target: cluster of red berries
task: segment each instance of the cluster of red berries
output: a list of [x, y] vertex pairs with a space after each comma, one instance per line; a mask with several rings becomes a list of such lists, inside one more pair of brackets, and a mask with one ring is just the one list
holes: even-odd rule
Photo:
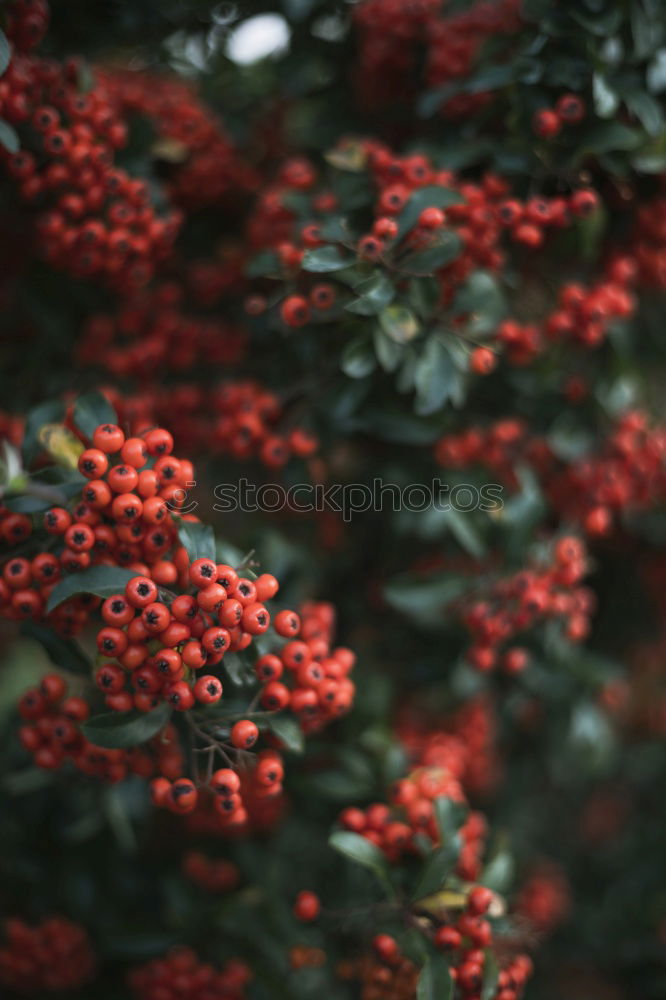
[[[534, 250], [543, 244], [547, 233], [572, 226], [576, 220], [589, 215], [598, 207], [598, 195], [590, 187], [555, 196], [535, 195], [524, 200], [513, 196], [508, 182], [495, 174], [486, 174], [478, 183], [462, 179], [450, 170], [437, 169], [427, 157], [416, 154], [399, 157], [383, 144], [370, 140], [345, 140], [336, 151], [340, 157], [353, 156], [368, 173], [375, 187], [374, 221], [369, 232], [339, 239], [343, 250], [354, 249], [361, 263], [371, 261], [410, 274], [410, 253], [437, 246], [445, 234], [454, 234], [461, 246], [455, 258], [435, 271], [441, 289], [437, 311], [453, 309], [456, 292], [474, 269], [481, 268], [499, 273], [506, 263], [502, 240], [505, 234], [515, 243]], [[339, 210], [334, 193], [319, 182], [318, 172], [307, 160], [287, 161], [274, 184], [261, 192], [248, 226], [250, 245], [274, 250], [286, 281], [300, 285], [279, 303], [279, 316], [285, 327], [298, 328], [313, 323], [336, 323], [353, 296], [344, 282], [324, 281], [302, 270], [303, 256], [307, 250], [331, 244], [326, 226]], [[528, 364], [554, 340], [595, 348], [604, 339], [612, 322], [632, 314], [635, 305], [630, 290], [636, 271], [629, 257], [614, 256], [606, 266], [601, 278], [589, 285], [564, 284], [552, 312], [542, 324], [527, 324], [508, 319], [488, 334], [488, 345], [470, 347], [469, 367], [475, 375], [486, 375], [495, 368], [499, 352], [513, 365]], [[459, 195], [461, 201], [441, 208], [435, 203], [424, 208], [406, 233], [401, 232], [399, 218], [413, 194], [430, 185], [444, 186]], [[289, 206], [289, 194], [295, 191], [309, 200], [310, 219], [305, 225]], [[266, 298], [255, 294], [246, 300], [246, 310], [256, 315], [266, 308]], [[450, 316], [451, 325], [462, 329], [468, 316], [459, 312]]]
[[[103, 88], [98, 86], [84, 94], [78, 85], [80, 66], [74, 59], [62, 64], [16, 51], [0, 82], [0, 107], [3, 118], [21, 130], [23, 142], [19, 153], [0, 152], [0, 161], [16, 182], [21, 200], [36, 207], [36, 250], [54, 267], [77, 276], [98, 279], [119, 290], [140, 286], [149, 281], [159, 264], [170, 254], [181, 223], [180, 211], [174, 210], [159, 218], [151, 202], [147, 184], [115, 166], [115, 153], [127, 143], [127, 126], [116, 112]], [[21, 13], [32, 8], [31, 24], [45, 7], [18, 0], [10, 5], [9, 37], [19, 45], [26, 31]]]
[[279, 469], [291, 458], [309, 459], [317, 452], [319, 443], [315, 435], [303, 426], [295, 425], [287, 428], [287, 413], [278, 395], [256, 380], [228, 380], [208, 389], [194, 382], [156, 388], [152, 391], [145, 389], [135, 395], [120, 397], [115, 393], [109, 393], [119, 413], [129, 426], [138, 431], [157, 422], [169, 419], [178, 430], [178, 441], [192, 453], [221, 454], [239, 461], [257, 459], [269, 469]]
[[[516, 0], [504, 0], [491, 4], [482, 0], [477, 0], [463, 10], [447, 12], [439, 0], [428, 0], [407, 4], [399, 0], [365, 0], [353, 9], [359, 45], [357, 77], [357, 91], [361, 102], [371, 107], [384, 106], [390, 101], [404, 101], [406, 96], [412, 96], [412, 82], [417, 76], [419, 58], [424, 51], [425, 67], [423, 84], [428, 88], [440, 87], [464, 79], [473, 71], [483, 45], [493, 36], [512, 34], [520, 27], [520, 3]], [[493, 96], [485, 93], [453, 95], [443, 102], [443, 112], [448, 118], [477, 113]]]
[[[340, 814], [339, 821], [343, 828], [363, 836], [381, 849], [392, 864], [398, 863], [403, 857], [416, 851], [415, 836], [426, 834], [435, 846], [439, 843], [440, 837], [437, 825], [434, 803], [437, 798], [447, 798], [455, 802], [464, 803], [465, 797], [458, 777], [447, 766], [431, 765], [418, 767], [405, 778], [398, 781], [391, 790], [389, 803], [373, 803], [365, 809], [349, 807]], [[469, 880], [479, 877], [481, 857], [485, 846], [486, 822], [482, 814], [471, 811], [459, 831], [462, 844], [455, 871], [462, 878]]]
[[563, 126], [578, 124], [585, 119], [586, 109], [584, 101], [577, 94], [567, 93], [560, 97], [553, 108], [543, 108], [534, 113], [532, 124], [534, 132], [538, 137], [548, 140], [554, 138], [560, 131]]
[[259, 179], [254, 169], [242, 161], [220, 119], [202, 103], [195, 86], [178, 77], [120, 68], [106, 69], [98, 68], [96, 75], [117, 115], [123, 120], [135, 115], [149, 119], [158, 135], [153, 152], [156, 159], [171, 167], [167, 180], [170, 199], [189, 211], [205, 208], [254, 189]]
[[220, 971], [208, 963], [203, 963], [191, 949], [182, 947], [173, 950], [164, 957], [154, 960], [132, 971], [129, 977], [129, 985], [136, 1000], [245, 1000], [247, 987], [252, 978], [250, 969], [244, 962], [235, 959], [228, 961]]
[[639, 411], [629, 411], [619, 418], [598, 449], [585, 457], [565, 462], [557, 458], [546, 439], [529, 433], [527, 425], [519, 419], [504, 419], [486, 428], [469, 428], [458, 435], [445, 435], [435, 446], [435, 459], [446, 468], [463, 468], [478, 464], [489, 470], [511, 489], [519, 488], [518, 469], [526, 464], [534, 469], [553, 508], [561, 518], [578, 522], [587, 535], [594, 537], [608, 534], [613, 525], [614, 518], [652, 508], [660, 503], [666, 494], [666, 438], [663, 427], [650, 428], [647, 416]]
[[38, 685], [25, 691], [17, 705], [22, 722], [18, 735], [22, 746], [32, 754], [36, 765], [49, 770], [57, 769], [67, 760], [85, 775], [110, 783], [116, 783], [132, 773], [148, 779], [156, 773], [176, 778], [182, 772], [183, 760], [174, 726], [167, 725], [160, 734], [146, 745], [127, 750], [102, 748], [91, 743], [81, 732], [81, 727], [90, 716], [90, 706], [86, 699], [78, 695], [68, 695], [67, 685], [59, 674], [46, 674]]
[[81, 926], [61, 917], [53, 916], [36, 925], [30, 925], [17, 918], [7, 919], [2, 926], [4, 945], [0, 949], [0, 985], [19, 994], [34, 997], [52, 993], [78, 990], [93, 977], [96, 961], [87, 933]]
[[516, 914], [528, 921], [541, 934], [550, 933], [566, 919], [571, 909], [571, 891], [564, 871], [551, 860], [540, 864], [523, 884], [518, 892], [515, 905]]
[[[354, 699], [355, 687], [349, 676], [355, 664], [355, 653], [346, 647], [332, 647], [336, 609], [328, 602], [308, 602], [301, 607], [298, 633], [278, 651], [261, 656], [256, 662], [255, 671], [262, 684], [261, 704], [267, 711], [288, 708], [296, 715], [304, 732], [313, 732], [322, 728], [329, 721], [349, 711]], [[290, 677], [291, 687], [286, 683]]]
[[133, 378], [141, 380], [142, 398], [146, 397], [148, 406], [151, 395], [166, 392], [177, 404], [181, 391], [186, 399], [193, 391], [204, 392], [187, 385], [164, 388], [159, 380], [163, 375], [189, 371], [198, 366], [222, 367], [235, 364], [243, 357], [246, 347], [246, 334], [241, 328], [208, 316], [198, 316], [184, 308], [182, 287], [176, 282], [162, 282], [157, 287], [145, 290], [120, 303], [115, 314], [95, 314], [84, 325], [77, 346], [77, 360], [88, 368], [103, 367], [116, 378]]
[[234, 889], [240, 884], [240, 873], [236, 865], [224, 858], [211, 858], [200, 851], [190, 850], [184, 855], [182, 863], [182, 871], [185, 877], [194, 883], [200, 888], [212, 893], [225, 893]]
[[660, 194], [640, 205], [636, 214], [631, 245], [631, 253], [637, 267], [640, 282], [649, 288], [666, 289], [666, 198], [663, 193], [666, 185], [662, 174], [659, 178], [660, 186]]
[[529, 665], [530, 654], [524, 647], [508, 644], [538, 624], [551, 620], [559, 620], [564, 624], [566, 637], [573, 642], [580, 642], [588, 635], [589, 617], [594, 609], [594, 594], [580, 584], [587, 571], [585, 546], [577, 537], [561, 537], [555, 544], [551, 562], [548, 566], [530, 568], [500, 579], [491, 584], [481, 597], [478, 593], [460, 610], [460, 617], [473, 641], [466, 653], [467, 662], [478, 672], [492, 671], [499, 665], [507, 675], [519, 674]]

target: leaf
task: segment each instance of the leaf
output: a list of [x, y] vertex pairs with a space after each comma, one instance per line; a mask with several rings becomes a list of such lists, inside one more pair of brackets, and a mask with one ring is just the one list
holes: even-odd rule
[[398, 228], [397, 239], [400, 239], [414, 227], [423, 209], [433, 206], [444, 209], [451, 205], [464, 203], [464, 198], [456, 192], [445, 187], [437, 185], [427, 185], [414, 191], [398, 217]]
[[460, 238], [455, 232], [445, 230], [440, 234], [437, 244], [412, 253], [403, 258], [399, 266], [402, 271], [422, 275], [431, 274], [448, 264], [459, 256], [462, 245]]
[[351, 378], [360, 379], [370, 374], [376, 368], [376, 361], [373, 347], [370, 341], [365, 335], [361, 335], [348, 343], [344, 349], [341, 357], [340, 366], [343, 372]]
[[282, 269], [279, 257], [274, 251], [265, 250], [261, 252], [252, 258], [245, 269], [246, 276], [250, 277], [279, 276]]
[[200, 558], [216, 559], [216, 549], [214, 533], [212, 526], [198, 521], [188, 521], [181, 519], [178, 524], [178, 534], [180, 542], [185, 547], [191, 563]]
[[460, 850], [460, 838], [456, 834], [439, 847], [434, 849], [426, 862], [412, 897], [415, 901], [430, 895], [440, 889], [445, 879], [452, 871], [457, 861]]
[[65, 405], [60, 401], [50, 401], [41, 404], [29, 411], [27, 415], [22, 449], [25, 465], [29, 467], [43, 450], [43, 446], [40, 439], [40, 432], [44, 426], [62, 421], [65, 414]]
[[414, 339], [419, 333], [419, 324], [413, 313], [405, 307], [400, 305], [391, 305], [382, 310], [379, 316], [379, 320], [381, 327], [389, 338], [399, 344], [404, 344]]
[[248, 649], [240, 652], [229, 652], [224, 656], [223, 665], [232, 683], [238, 686], [247, 686], [256, 684], [256, 675], [254, 669], [255, 656], [251, 654], [248, 655]]
[[613, 151], [625, 151], [634, 149], [641, 143], [641, 133], [617, 121], [598, 122], [590, 131], [583, 136], [579, 151], [578, 160], [583, 159], [586, 154], [599, 155]]
[[649, 92], [655, 94], [663, 92], [666, 88], [666, 48], [661, 48], [656, 53], [646, 72], [646, 80]]
[[43, 647], [54, 664], [58, 667], [72, 673], [83, 674], [87, 676], [91, 674], [92, 666], [88, 659], [73, 640], [65, 639], [59, 636], [49, 627], [36, 622], [29, 621], [22, 623], [21, 630], [22, 634], [36, 641]]
[[373, 341], [376, 355], [382, 368], [386, 371], [391, 372], [396, 370], [400, 363], [404, 349], [403, 345], [397, 343], [388, 337], [381, 327], [377, 325], [373, 332]]
[[148, 713], [132, 713], [110, 712], [93, 717], [81, 727], [83, 734], [93, 745], [109, 749], [118, 749], [132, 747], [145, 743], [158, 733], [167, 723], [172, 712], [168, 702], [164, 702]]
[[355, 862], [373, 871], [385, 884], [388, 880], [388, 867], [386, 858], [380, 848], [364, 837], [356, 833], [345, 831], [336, 831], [329, 837], [329, 846]]
[[354, 292], [357, 297], [345, 306], [346, 310], [353, 313], [366, 316], [374, 315], [382, 311], [392, 300], [395, 294], [394, 284], [380, 271], [378, 271], [369, 278], [354, 286]]
[[289, 751], [295, 753], [303, 753], [305, 745], [303, 733], [300, 726], [296, 720], [288, 716], [279, 715], [269, 720], [268, 726], [273, 735], [277, 737], [284, 748]]
[[85, 593], [103, 597], [108, 597], [114, 594], [123, 592], [127, 583], [137, 575], [135, 571], [114, 566], [99, 565], [69, 575], [57, 583], [49, 596], [46, 608], [47, 614], [62, 603], [79, 594]]
[[411, 617], [416, 621], [427, 624], [445, 623], [445, 608], [469, 590], [469, 580], [446, 573], [439, 572], [434, 574], [402, 574], [391, 579], [384, 587], [384, 598], [394, 609]]
[[443, 844], [455, 837], [460, 828], [463, 824], [468, 810], [464, 804], [456, 802], [449, 798], [441, 796], [435, 799], [434, 806], [436, 822], [440, 835]]
[[102, 424], [109, 423], [114, 424], [118, 422], [118, 417], [114, 409], [103, 394], [96, 392], [92, 392], [78, 398], [74, 406], [72, 419], [74, 424], [88, 439], [92, 439], [92, 435], [97, 427]]
[[9, 43], [4, 31], [0, 30], [0, 75], [4, 74], [9, 64], [11, 57], [11, 51]]
[[512, 854], [505, 848], [501, 848], [494, 856], [485, 867], [479, 880], [481, 884], [500, 894], [505, 893], [509, 888], [513, 878], [515, 866]]
[[451, 533], [464, 550], [477, 559], [481, 559], [485, 553], [485, 547], [470, 516], [471, 512], [452, 506], [448, 510], [442, 511], [442, 515]]
[[637, 90], [625, 95], [625, 103], [629, 109], [641, 123], [646, 132], [655, 139], [662, 134], [664, 119], [661, 106], [657, 100], [645, 91]]
[[337, 247], [329, 246], [325, 246], [320, 248], [306, 251], [301, 264], [302, 270], [315, 273], [328, 273], [337, 271], [349, 266], [354, 263], [355, 259], [351, 254], [343, 255]]
[[416, 995], [416, 1000], [449, 1000], [453, 995], [454, 986], [448, 963], [444, 957], [440, 955], [428, 954], [418, 980]]
[[483, 968], [483, 979], [480, 1000], [492, 1000], [495, 996], [500, 972], [498, 964], [494, 954], [489, 948], [485, 952], [485, 960]]
[[463, 383], [462, 377], [445, 345], [435, 336], [429, 339], [416, 363], [414, 377], [416, 392], [415, 411], [422, 416], [437, 412], [449, 399], [458, 405], [462, 400]]
[[0, 145], [10, 153], [15, 154], [20, 148], [20, 142], [19, 137], [15, 129], [8, 123], [0, 118]]
[[457, 293], [452, 306], [453, 315], [468, 314], [466, 330], [474, 336], [488, 333], [495, 329], [505, 314], [506, 306], [504, 297], [495, 278], [487, 272], [479, 270], [474, 272], [467, 280]]
[[610, 87], [605, 76], [600, 73], [593, 74], [593, 93], [594, 107], [597, 115], [602, 118], [611, 118], [615, 113], [619, 106], [619, 97], [615, 91]]

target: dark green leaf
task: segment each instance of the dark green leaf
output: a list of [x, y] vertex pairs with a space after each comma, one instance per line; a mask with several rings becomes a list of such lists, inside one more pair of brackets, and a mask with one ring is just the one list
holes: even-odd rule
[[69, 575], [57, 583], [49, 596], [46, 609], [48, 613], [62, 603], [79, 594], [92, 594], [102, 597], [108, 597], [117, 593], [123, 593], [127, 583], [137, 575], [134, 571], [115, 566], [98, 565]]
[[216, 559], [216, 549], [214, 533], [212, 526], [201, 522], [180, 520], [178, 524], [178, 534], [181, 544], [185, 547], [191, 562], [201, 558]]
[[453, 995], [454, 985], [446, 959], [442, 955], [428, 954], [419, 977], [416, 993], [416, 1000], [449, 1000]]
[[407, 615], [424, 624], [444, 623], [445, 618], [444, 611], [448, 605], [466, 593], [469, 588], [469, 580], [448, 573], [424, 574], [406, 573], [393, 578], [384, 586], [384, 597], [391, 607], [400, 612]]
[[172, 713], [168, 702], [164, 702], [148, 713], [131, 713], [112, 712], [93, 717], [81, 727], [84, 735], [93, 745], [110, 749], [116, 749], [133, 747], [146, 742], [158, 733], [167, 723]]
[[598, 155], [618, 150], [623, 151], [635, 149], [641, 143], [641, 133], [635, 129], [631, 128], [616, 121], [598, 122], [590, 131], [583, 136], [579, 155], [579, 159], [588, 154]]
[[662, 134], [664, 123], [664, 119], [661, 106], [657, 100], [645, 91], [637, 90], [625, 95], [625, 101], [629, 109], [641, 123], [648, 134], [655, 138]]
[[8, 123], [0, 118], [0, 145], [11, 154], [18, 152], [20, 145], [19, 137], [15, 129]]
[[88, 659], [83, 653], [74, 640], [65, 639], [58, 635], [48, 626], [35, 622], [30, 621], [22, 623], [21, 633], [41, 644], [54, 664], [58, 667], [70, 672], [90, 676], [92, 668]]
[[433, 336], [427, 342], [416, 363], [414, 376], [416, 392], [415, 411], [422, 416], [437, 412], [448, 400], [458, 405], [462, 402], [463, 382], [462, 377], [456, 366], [448, 349], [438, 338]]
[[404, 306], [395, 304], [384, 308], [378, 317], [382, 329], [390, 339], [399, 344], [405, 344], [414, 339], [419, 332], [419, 324], [413, 313]]
[[269, 720], [268, 725], [272, 733], [278, 738], [284, 749], [294, 753], [302, 753], [305, 745], [303, 733], [299, 724], [295, 719], [284, 715], [277, 715]]
[[359, 336], [348, 343], [344, 349], [341, 357], [340, 366], [343, 372], [351, 378], [360, 379], [370, 374], [376, 368], [376, 359], [371, 341], [365, 336]]
[[337, 247], [329, 246], [319, 248], [305, 251], [301, 267], [305, 271], [315, 273], [328, 273], [338, 271], [353, 264], [355, 259], [352, 255], [348, 254], [343, 255]]
[[361, 835], [346, 831], [336, 831], [329, 837], [329, 846], [359, 864], [370, 869], [384, 881], [388, 878], [388, 864], [385, 856], [379, 847]]
[[491, 949], [485, 950], [485, 960], [483, 970], [483, 979], [481, 993], [481, 1000], [492, 1000], [496, 993], [500, 970], [496, 959]]
[[11, 56], [11, 52], [9, 43], [4, 31], [0, 30], [0, 75], [3, 75], [9, 64]]
[[61, 422], [64, 418], [65, 412], [65, 405], [60, 401], [51, 401], [41, 404], [30, 411], [27, 415], [24, 438], [22, 449], [25, 465], [29, 467], [43, 450], [39, 437], [41, 429], [48, 424]]
[[486, 334], [494, 330], [504, 316], [506, 309], [505, 300], [496, 280], [492, 275], [484, 271], [475, 271], [456, 294], [452, 307], [453, 315], [468, 314], [468, 320], [466, 326], [467, 331], [474, 336]]
[[435, 800], [434, 806], [436, 822], [443, 845], [455, 837], [458, 831], [463, 824], [468, 811], [466, 806], [451, 799], [446, 797], [440, 797]]
[[344, 307], [349, 311], [360, 315], [369, 316], [377, 314], [391, 302], [395, 294], [394, 284], [380, 271], [378, 271], [369, 278], [354, 286], [354, 292], [357, 297]]
[[90, 441], [95, 430], [99, 425], [108, 423], [113, 424], [117, 423], [118, 417], [114, 409], [103, 394], [96, 392], [92, 392], [78, 398], [74, 406], [73, 415], [73, 423]]
[[245, 272], [248, 277], [279, 276], [282, 270], [279, 257], [274, 251], [265, 250], [261, 252], [252, 258], [248, 264]]
[[377, 358], [382, 368], [386, 371], [391, 372], [396, 370], [400, 363], [404, 349], [403, 345], [397, 343], [388, 337], [382, 328], [378, 326], [373, 330], [373, 341]]
[[460, 838], [455, 834], [439, 847], [434, 849], [425, 864], [416, 887], [412, 896], [414, 900], [422, 899], [440, 889], [445, 879], [452, 871], [456, 864], [460, 850]]

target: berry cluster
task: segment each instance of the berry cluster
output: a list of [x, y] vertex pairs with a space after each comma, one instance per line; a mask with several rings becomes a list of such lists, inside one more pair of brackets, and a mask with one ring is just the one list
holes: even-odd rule
[[183, 856], [182, 871], [185, 877], [202, 889], [211, 893], [223, 893], [228, 892], [236, 888], [240, 881], [240, 873], [237, 867], [232, 862], [222, 858], [210, 858], [200, 851], [190, 850]]
[[585, 119], [586, 110], [584, 101], [577, 95], [569, 93], [561, 95], [554, 108], [543, 108], [534, 113], [532, 124], [534, 133], [541, 138], [548, 140], [554, 138], [560, 131], [563, 126], [578, 124]]
[[205, 208], [253, 190], [259, 181], [255, 170], [242, 161], [222, 123], [201, 101], [195, 87], [181, 78], [118, 68], [96, 70], [96, 76], [116, 113], [123, 120], [136, 115], [149, 119], [158, 135], [154, 150], [155, 158], [170, 168], [167, 178], [167, 186], [171, 200], [189, 211]]
[[[458, 803], [465, 803], [465, 798], [459, 779], [448, 765], [451, 759], [448, 754], [446, 764], [426, 765], [415, 768], [406, 778], [399, 780], [391, 790], [390, 804], [374, 803], [364, 810], [353, 807], [346, 808], [338, 818], [343, 828], [361, 835], [379, 847], [393, 864], [399, 863], [403, 857], [416, 851], [415, 836], [426, 834], [435, 846], [440, 840], [434, 804], [437, 798], [446, 798]], [[468, 880], [478, 877], [486, 832], [486, 820], [480, 812], [470, 812], [460, 830], [461, 848], [455, 870], [460, 877]]]
[[487, 591], [468, 600], [460, 611], [460, 618], [473, 640], [466, 654], [467, 661], [479, 672], [488, 672], [499, 666], [509, 675], [520, 673], [528, 666], [530, 657], [527, 649], [510, 643], [536, 625], [549, 620], [562, 620], [567, 638], [574, 642], [581, 642], [588, 634], [590, 615], [594, 609], [593, 593], [579, 584], [586, 573], [586, 555], [584, 546], [578, 538], [566, 536], [555, 542], [552, 560], [548, 566], [530, 568], [500, 579], [489, 585]]
[[173, 777], [182, 773], [183, 759], [175, 730], [170, 724], [155, 738], [143, 746], [127, 750], [103, 748], [92, 744], [81, 731], [81, 726], [90, 718], [90, 705], [86, 699], [78, 695], [68, 695], [66, 682], [58, 674], [46, 674], [37, 687], [28, 689], [21, 697], [18, 708], [22, 723], [18, 733], [21, 744], [32, 755], [37, 766], [49, 770], [58, 769], [66, 760], [88, 777], [111, 783], [119, 782], [132, 773], [148, 778], [156, 773]]
[[136, 1000], [213, 1000], [244, 1000], [251, 975], [248, 965], [239, 960], [229, 960], [220, 971], [210, 964], [201, 962], [195, 953], [189, 948], [177, 948], [164, 957], [150, 962], [132, 971], [129, 977], [129, 985]]
[[20, 200], [35, 208], [36, 251], [55, 268], [77, 276], [98, 279], [118, 290], [139, 287], [149, 281], [158, 266], [171, 252], [181, 221], [181, 213], [173, 209], [160, 218], [152, 205], [148, 185], [115, 165], [115, 154], [127, 141], [127, 125], [117, 114], [103, 87], [97, 86], [84, 94], [79, 83], [80, 66], [74, 59], [62, 64], [19, 51], [28, 37], [38, 39], [43, 30], [35, 26], [46, 22], [46, 5], [16, 0], [9, 5], [8, 35], [18, 49], [0, 81], [0, 105], [3, 117], [21, 132], [22, 149], [12, 154], [1, 148], [0, 161], [16, 182]]
[[665, 469], [666, 441], [662, 426], [650, 428], [646, 414], [630, 410], [617, 420], [611, 431], [596, 450], [581, 458], [565, 462], [557, 458], [546, 438], [529, 433], [526, 423], [516, 419], [504, 419], [486, 428], [470, 428], [458, 434], [443, 436], [435, 446], [435, 458], [444, 468], [459, 469], [479, 465], [490, 471], [513, 491], [519, 487], [518, 468], [528, 465], [534, 469], [554, 511], [564, 520], [575, 520], [588, 536], [606, 535], [611, 529], [615, 518], [658, 506], [666, 493]]
[[0, 985], [17, 993], [35, 997], [54, 992], [76, 991], [93, 977], [96, 961], [87, 933], [81, 926], [61, 917], [53, 916], [36, 925], [30, 925], [17, 918], [7, 919], [2, 927], [5, 944], [0, 950]]
[[[512, 35], [520, 25], [520, 3], [516, 0], [501, 0], [492, 4], [477, 0], [463, 10], [448, 12], [438, 0], [423, 0], [405, 5], [401, 0], [365, 0], [354, 8], [354, 16], [359, 46], [357, 85], [360, 100], [371, 107], [382, 106], [396, 100], [403, 102], [406, 96], [411, 96], [420, 50], [425, 49], [424, 85], [435, 88], [454, 83], [468, 76], [475, 66], [483, 44], [496, 35]], [[485, 93], [453, 95], [443, 102], [443, 113], [448, 117], [475, 114], [491, 100], [492, 94]]]

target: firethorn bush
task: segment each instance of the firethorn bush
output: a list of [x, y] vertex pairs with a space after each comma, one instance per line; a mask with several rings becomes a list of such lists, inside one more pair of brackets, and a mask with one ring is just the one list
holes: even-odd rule
[[666, 30], [659, 0], [277, 0], [266, 3], [3, 0], [0, 4], [0, 647], [0, 996], [84, 1000], [560, 1000], [661, 1000], [665, 993], [663, 742], [666, 731], [666, 430], [662, 401], [666, 264]]

